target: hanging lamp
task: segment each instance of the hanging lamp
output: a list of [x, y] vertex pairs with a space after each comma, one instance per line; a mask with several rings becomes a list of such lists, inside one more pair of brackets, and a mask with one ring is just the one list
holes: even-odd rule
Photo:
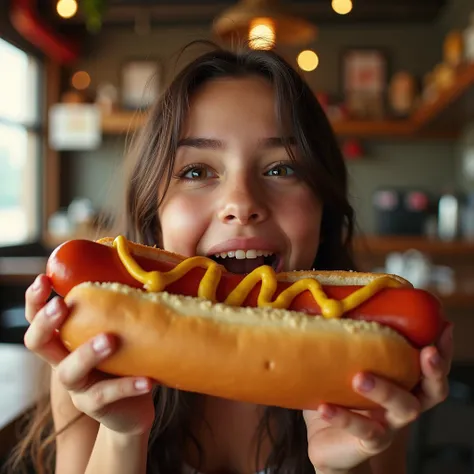
[[[315, 39], [317, 31], [314, 25], [302, 18], [293, 15], [290, 8], [284, 5], [277, 0], [240, 0], [236, 5], [229, 8], [216, 18], [213, 24], [213, 32], [218, 38], [226, 43], [238, 43], [250, 41], [250, 47], [255, 40], [256, 48], [269, 49], [274, 44], [297, 46], [309, 43]], [[261, 42], [256, 37], [261, 36]]]

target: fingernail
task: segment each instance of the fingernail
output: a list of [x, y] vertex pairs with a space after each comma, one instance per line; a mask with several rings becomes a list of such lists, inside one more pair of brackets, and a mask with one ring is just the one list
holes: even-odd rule
[[41, 285], [40, 277], [38, 275], [31, 286], [32, 290], [34, 291], [38, 291], [40, 289]]
[[45, 310], [45, 314], [49, 317], [53, 317], [58, 315], [60, 310], [59, 303], [58, 299], [55, 298], [49, 302], [46, 306]]
[[368, 392], [372, 390], [375, 386], [375, 382], [374, 378], [368, 375], [366, 375], [358, 377], [357, 382], [357, 386], [358, 390], [365, 392]]
[[148, 391], [149, 389], [149, 384], [147, 379], [138, 379], [134, 382], [134, 386], [137, 391]]
[[430, 358], [430, 363], [434, 368], [438, 368], [440, 366], [441, 362], [441, 358], [438, 352], [435, 352]]
[[335, 417], [336, 413], [336, 409], [333, 407], [329, 406], [319, 407], [318, 411], [322, 419], [329, 420]]
[[109, 343], [105, 335], [98, 335], [92, 342], [92, 347], [95, 352], [100, 353], [107, 353], [110, 349]]

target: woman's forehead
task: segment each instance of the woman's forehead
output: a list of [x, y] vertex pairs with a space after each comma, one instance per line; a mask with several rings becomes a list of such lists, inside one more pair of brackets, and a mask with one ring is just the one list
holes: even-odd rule
[[264, 139], [282, 136], [277, 118], [276, 98], [272, 84], [264, 78], [251, 76], [243, 78], [228, 78], [209, 81], [199, 88], [190, 100], [190, 106], [184, 122], [180, 139], [190, 136], [204, 138], [224, 139], [239, 134], [246, 135], [249, 139]]

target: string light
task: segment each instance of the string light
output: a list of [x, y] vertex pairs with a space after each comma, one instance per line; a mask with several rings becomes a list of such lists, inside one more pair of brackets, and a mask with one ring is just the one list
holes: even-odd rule
[[85, 71], [77, 71], [72, 77], [71, 82], [74, 88], [78, 90], [84, 90], [88, 88], [90, 84], [91, 80], [89, 74]]
[[71, 18], [77, 13], [78, 7], [78, 5], [76, 0], [59, 0], [56, 7], [57, 12], [60, 17], [67, 19]]
[[332, 0], [332, 7], [335, 12], [341, 15], [344, 15], [348, 13], [352, 10], [353, 6], [352, 1], [350, 0]]
[[319, 63], [319, 57], [314, 51], [310, 50], [305, 50], [300, 52], [297, 58], [298, 65], [302, 70], [307, 71], [312, 71], [318, 67]]
[[249, 45], [252, 49], [267, 50], [272, 49], [275, 44], [275, 29], [274, 24], [272, 20], [268, 18], [256, 18], [251, 22], [249, 30]]

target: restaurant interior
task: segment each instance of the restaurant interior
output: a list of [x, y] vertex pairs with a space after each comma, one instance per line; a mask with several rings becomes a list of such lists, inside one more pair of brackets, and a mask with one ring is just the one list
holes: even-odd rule
[[228, 46], [244, 38], [254, 49], [274, 48], [300, 73], [318, 99], [332, 125], [348, 168], [350, 196], [357, 218], [353, 249], [358, 267], [364, 271], [394, 273], [407, 279], [417, 288], [426, 289], [440, 298], [446, 318], [454, 324], [454, 351], [448, 399], [411, 424], [407, 474], [474, 473], [474, 2], [470, 0], [44, 0], [4, 0], [0, 13], [0, 466], [20, 436], [19, 426], [34, 405], [40, 384], [46, 390], [44, 363], [24, 347], [23, 338], [28, 325], [25, 315], [24, 291], [45, 268], [48, 257], [57, 246], [70, 239], [95, 239], [112, 234], [124, 186], [123, 167], [134, 137], [144, 123], [151, 105], [180, 68], [207, 47], [203, 44], [186, 45], [197, 40], [209, 40]]

